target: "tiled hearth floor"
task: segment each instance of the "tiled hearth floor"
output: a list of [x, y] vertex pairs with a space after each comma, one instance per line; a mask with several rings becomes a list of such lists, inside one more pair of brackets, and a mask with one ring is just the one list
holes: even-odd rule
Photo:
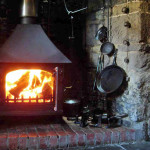
[[86, 128], [82, 128], [70, 121], [68, 121], [64, 118], [63, 120], [59, 118], [59, 119], [55, 117], [51, 118], [47, 117], [40, 117], [36, 118], [30, 117], [11, 117], [7, 118], [2, 118], [0, 121], [0, 150], [8, 150], [6, 149], [14, 150], [24, 150], [29, 149], [34, 150], [38, 149], [47, 150], [60, 148], [65, 149], [75, 147], [78, 149], [78, 147], [94, 146], [98, 145], [127, 142], [135, 141], [138, 133], [135, 130], [122, 127], [111, 129], [107, 129], [105, 125], [103, 128], [95, 128], [87, 126]]

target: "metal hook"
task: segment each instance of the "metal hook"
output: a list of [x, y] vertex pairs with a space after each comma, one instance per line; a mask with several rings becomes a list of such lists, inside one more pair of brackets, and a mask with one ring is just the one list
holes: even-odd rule
[[66, 1], [64, 0], [64, 2], [65, 8], [68, 14], [68, 15], [76, 13], [81, 11], [87, 9], [87, 7], [83, 8], [73, 11], [69, 11], [66, 4]]

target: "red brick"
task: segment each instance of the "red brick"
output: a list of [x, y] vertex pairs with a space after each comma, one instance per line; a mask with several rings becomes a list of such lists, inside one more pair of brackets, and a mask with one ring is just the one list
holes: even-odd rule
[[68, 146], [67, 139], [67, 134], [63, 132], [57, 132], [59, 139], [59, 148], [63, 148]]
[[4, 150], [8, 149], [7, 144], [7, 138], [8, 136], [6, 131], [2, 132], [1, 130], [0, 135], [0, 150]]
[[103, 144], [104, 138], [103, 130], [101, 128], [97, 128], [91, 127], [90, 128], [95, 134], [95, 143], [96, 145]]
[[58, 143], [58, 137], [56, 136], [50, 136], [49, 140], [50, 146], [50, 148], [57, 148], [59, 144]]
[[18, 138], [8, 138], [8, 144], [9, 150], [14, 150], [18, 149]]
[[76, 147], [77, 145], [77, 137], [78, 139], [77, 134], [73, 133], [68, 133], [68, 146], [71, 147]]
[[13, 150], [18, 149], [18, 137], [19, 137], [17, 132], [15, 128], [12, 128], [8, 129], [8, 146], [10, 150]]
[[31, 149], [37, 149], [38, 147], [38, 137], [29, 137], [28, 144], [28, 148]]
[[85, 146], [86, 145], [85, 138], [85, 134], [81, 133], [81, 135], [78, 131], [77, 135], [78, 133], [78, 145], [81, 146]]
[[53, 148], [57, 148], [58, 146], [58, 137], [56, 133], [52, 127], [50, 126], [48, 126], [48, 129], [47, 136], [49, 136], [48, 145], [48, 147]]
[[104, 142], [103, 137], [103, 133], [101, 132], [95, 134], [96, 141], [96, 145], [103, 144], [103, 140]]
[[28, 137], [38, 137], [38, 135], [36, 131], [35, 127], [27, 127], [27, 131]]
[[112, 131], [109, 129], [107, 129], [103, 128], [104, 136], [104, 144], [111, 144], [111, 142], [112, 136], [111, 138], [112, 134]]
[[36, 131], [34, 127], [27, 127], [28, 137], [29, 137], [28, 142], [28, 148], [31, 149], [37, 149], [38, 147], [38, 136]]
[[82, 129], [86, 135], [86, 145], [91, 145], [89, 146], [95, 145], [95, 133], [88, 127], [84, 128], [82, 128]]
[[50, 126], [57, 132], [65, 132], [62, 126], [62, 124], [54, 124]]
[[119, 131], [119, 137], [120, 135], [119, 142], [119, 143], [123, 142], [127, 142], [128, 140], [127, 134], [127, 130], [124, 128], [120, 127], [116, 129]]
[[55, 131], [58, 136], [59, 148], [66, 148], [68, 146], [67, 139], [67, 134], [62, 127], [62, 125], [60, 124], [53, 124], [52, 127]]
[[136, 141], [135, 140], [135, 130], [133, 129], [127, 129], [128, 138], [128, 142]]
[[48, 137], [46, 136], [44, 137], [39, 137], [39, 148], [42, 149], [47, 149], [48, 148], [47, 144], [48, 140]]
[[19, 149], [23, 150], [27, 149], [27, 141], [28, 137], [27, 132], [25, 127], [20, 127], [16, 128], [16, 129], [19, 135], [18, 143]]
[[119, 131], [115, 129], [111, 129], [112, 133], [112, 144], [117, 143], [119, 143], [119, 137], [120, 139], [119, 135]]
[[26, 150], [27, 148], [27, 139], [29, 138], [25, 137], [19, 137], [18, 141], [18, 145], [20, 150]]
[[68, 136], [67, 135], [68, 139], [68, 146], [71, 147], [76, 147], [77, 145], [77, 138], [78, 138], [76, 133], [66, 124], [63, 124], [62, 126], [65, 131], [66, 132]]
[[47, 130], [47, 126], [39, 126], [37, 127], [37, 131], [39, 138], [39, 148], [42, 149], [46, 149], [49, 147], [47, 145], [48, 141]]
[[82, 130], [81, 127], [75, 126], [76, 125], [72, 126], [71, 125], [71, 129], [77, 134], [77, 142], [78, 146], [85, 146], [86, 144], [85, 134]]

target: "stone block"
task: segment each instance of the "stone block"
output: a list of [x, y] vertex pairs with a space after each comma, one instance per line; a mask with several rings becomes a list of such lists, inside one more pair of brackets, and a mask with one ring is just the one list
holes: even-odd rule
[[150, 3], [143, 1], [133, 1], [131, 2], [127, 3], [129, 4], [125, 3], [118, 5], [114, 5], [113, 9], [112, 10], [112, 14], [113, 16], [124, 15], [128, 15], [128, 14], [124, 14], [122, 11], [123, 6], [124, 7], [128, 7], [129, 9], [129, 14], [131, 14], [138, 12], [149, 12], [150, 10]]
[[141, 130], [136, 130], [135, 133], [135, 140], [140, 142], [144, 139], [143, 135], [143, 131]]
[[[119, 44], [123, 45], [123, 41], [126, 40], [128, 40], [130, 44], [134, 45], [135, 44], [139, 43], [139, 42], [141, 39], [141, 17], [140, 13], [136, 13], [134, 14], [130, 14], [129, 16], [123, 15], [125, 16], [121, 16], [113, 17], [111, 21], [111, 27], [112, 25], [111, 31], [112, 41], [114, 44], [121, 45]], [[124, 23], [127, 21], [129, 21], [131, 24], [131, 28], [128, 28], [124, 27]], [[124, 47], [120, 49], [127, 49], [126, 47], [128, 46], [124, 46]], [[129, 49], [133, 48], [130, 45]]]
[[91, 12], [96, 11], [100, 9], [101, 9], [101, 8], [103, 5], [103, 1], [101, 0], [88, 0], [88, 12]]
[[98, 25], [96, 24], [91, 24], [87, 26], [86, 31], [87, 35], [86, 33], [86, 45], [89, 46], [93, 46], [98, 44], [100, 42], [96, 40], [95, 37], [96, 33], [98, 29]]
[[150, 43], [150, 14], [148, 13], [142, 13], [141, 16], [141, 39], [144, 41], [142, 42], [149, 43]]
[[112, 3], [113, 6], [116, 5], [122, 4], [128, 2], [125, 0], [113, 0]]
[[99, 54], [91, 52], [90, 54], [89, 52], [88, 65], [88, 66], [92, 67], [96, 67], [97, 65]]
[[146, 108], [147, 112], [147, 117], [150, 118], [150, 103], [147, 104], [147, 110]]
[[150, 117], [148, 120], [148, 135], [150, 139]]
[[91, 52], [93, 52], [99, 54], [100, 54], [100, 48], [102, 44], [101, 42], [100, 44], [93, 47], [91, 47]]
[[[129, 74], [133, 75], [133, 77], [135, 76], [133, 72], [129, 72], [129, 70], [131, 70], [139, 72], [145, 71], [149, 69], [150, 63], [149, 65], [150, 54], [148, 53], [137, 51], [127, 52], [123, 52], [119, 50], [118, 51], [117, 60], [117, 64], [125, 70], [127, 74]], [[129, 59], [129, 63], [125, 63], [125, 58], [128, 58]], [[142, 76], [144, 76], [143, 74]]]

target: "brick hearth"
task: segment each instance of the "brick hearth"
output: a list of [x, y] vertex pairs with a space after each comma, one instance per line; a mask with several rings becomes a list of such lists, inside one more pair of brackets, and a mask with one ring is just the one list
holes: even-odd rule
[[63, 119], [49, 118], [31, 118], [27, 117], [21, 118], [14, 118], [10, 117], [12, 118], [7, 118], [1, 119], [0, 128], [0, 150], [4, 150], [8, 149], [12, 150], [21, 149], [48, 149], [55, 148], [53, 149], [62, 148], [72, 147], [89, 146], [95, 146], [101, 144], [109, 144], [126, 142], [130, 142], [142, 139], [141, 133], [140, 135], [138, 131], [132, 129], [128, 129], [124, 127], [122, 127], [111, 129], [107, 129], [105, 125], [103, 128], [94, 128], [90, 127], [82, 128], [70, 121], [67, 121], [64, 117]]

